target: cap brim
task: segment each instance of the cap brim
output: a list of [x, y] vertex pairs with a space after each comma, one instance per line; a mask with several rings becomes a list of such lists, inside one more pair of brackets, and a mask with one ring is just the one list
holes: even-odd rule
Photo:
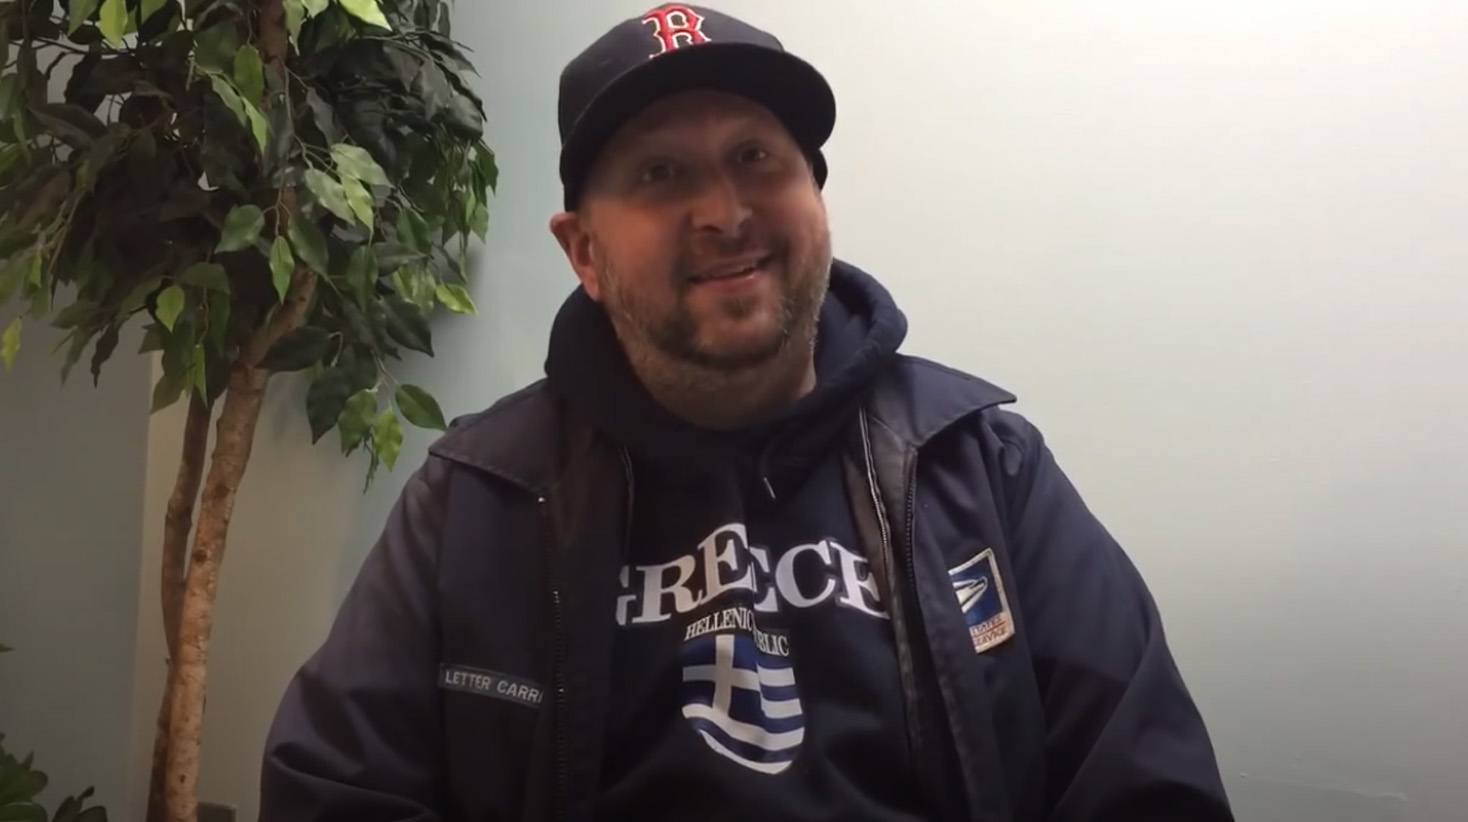
[[583, 111], [562, 148], [560, 167], [567, 209], [574, 208], [589, 169], [604, 146], [621, 126], [655, 101], [672, 94], [695, 89], [719, 90], [746, 97], [768, 108], [782, 122], [815, 163], [817, 183], [824, 184], [826, 172], [819, 150], [832, 133], [835, 119], [835, 98], [825, 79], [811, 65], [789, 53], [746, 43], [711, 43], [690, 47], [647, 61], [612, 81]]

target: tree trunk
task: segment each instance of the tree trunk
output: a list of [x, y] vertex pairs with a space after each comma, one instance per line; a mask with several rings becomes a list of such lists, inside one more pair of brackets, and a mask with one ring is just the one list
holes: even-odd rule
[[[208, 438], [208, 426], [212, 413], [212, 405], [191, 391], [178, 472], [173, 492], [168, 504], [165, 521], [160, 590], [163, 623], [166, 645], [166, 668], [170, 668], [177, 653], [179, 618], [184, 589], [188, 541], [192, 528], [193, 514], [203, 473]], [[147, 815], [148, 822], [163, 822], [165, 775], [168, 751], [171, 692], [167, 678], [156, 721]]]
[[[171, 658], [166, 694], [166, 729], [163, 822], [197, 822], [199, 761], [206, 692], [207, 657], [220, 569], [236, 496], [248, 463], [270, 373], [257, 366], [279, 338], [303, 325], [315, 294], [316, 274], [303, 266], [295, 269], [283, 305], [249, 341], [232, 367], [200, 506], [198, 524], [170, 640]], [[286, 89], [286, 62], [289, 46], [283, 0], [262, 0], [256, 28], [261, 55], [282, 89]], [[297, 206], [293, 190], [284, 190], [279, 197], [275, 228], [280, 236]], [[267, 97], [264, 107], [267, 115], [275, 105], [286, 104]], [[169, 556], [165, 556], [165, 586], [170, 572]], [[165, 612], [170, 607], [165, 593]], [[165, 730], [160, 714], [160, 732]]]
[[199, 522], [190, 557], [179, 624], [178, 647], [170, 672], [170, 704], [166, 794], [168, 822], [195, 822], [197, 814], [197, 783], [204, 703], [208, 644], [212, 631], [213, 609], [218, 587], [218, 576], [236, 495], [248, 461], [269, 373], [240, 362], [232, 370], [228, 391], [216, 431], [216, 441], [201, 501]]
[[[315, 293], [316, 274], [303, 266], [296, 269], [285, 302], [267, 324], [254, 335], [231, 369], [228, 387], [216, 429], [215, 444], [201, 498], [197, 528], [189, 559], [179, 623], [177, 648], [169, 678], [170, 704], [165, 797], [167, 822], [196, 822], [199, 760], [206, 689], [207, 658], [219, 573], [236, 496], [247, 465], [270, 373], [257, 366], [276, 341], [303, 324]], [[283, 195], [284, 208], [294, 208], [294, 197]]]

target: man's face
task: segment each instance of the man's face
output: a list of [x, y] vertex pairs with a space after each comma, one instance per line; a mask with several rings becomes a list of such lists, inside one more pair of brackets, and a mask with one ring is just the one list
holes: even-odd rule
[[777, 356], [791, 340], [809, 339], [828, 281], [832, 250], [824, 204], [803, 152], [776, 117], [756, 102], [719, 92], [691, 91], [661, 100], [624, 125], [597, 159], [576, 212], [557, 215], [551, 226], [587, 291], [606, 308], [624, 347], [634, 360], [655, 352], [673, 360], [728, 371], [755, 367]]

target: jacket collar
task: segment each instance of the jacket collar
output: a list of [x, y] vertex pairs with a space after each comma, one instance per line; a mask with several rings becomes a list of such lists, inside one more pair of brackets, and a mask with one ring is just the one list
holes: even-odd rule
[[878, 379], [871, 392], [868, 407], [873, 420], [890, 431], [912, 449], [920, 448], [944, 430], [970, 415], [998, 405], [1015, 402], [1015, 395], [979, 378], [922, 358], [904, 356]]
[[[546, 496], [563, 475], [569, 452], [561, 422], [568, 412], [541, 380], [504, 398], [485, 411], [456, 419], [449, 432], [429, 447], [433, 455], [487, 472], [535, 496]], [[874, 381], [868, 406], [874, 421], [916, 450], [939, 433], [973, 413], [1015, 400], [1014, 395], [984, 380], [924, 359], [902, 355]]]
[[455, 419], [448, 432], [429, 447], [432, 455], [489, 473], [532, 495], [544, 498], [554, 486], [565, 462], [560, 408], [543, 379], [501, 399], [487, 410]]

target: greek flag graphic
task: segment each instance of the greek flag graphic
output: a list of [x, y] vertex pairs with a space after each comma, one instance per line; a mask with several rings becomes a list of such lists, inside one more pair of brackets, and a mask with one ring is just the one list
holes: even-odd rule
[[683, 713], [707, 744], [716, 752], [748, 768], [765, 774], [778, 774], [793, 762], [804, 735], [804, 719], [791, 660], [760, 652], [752, 635], [742, 632], [705, 635], [686, 642], [681, 652], [683, 677]]

